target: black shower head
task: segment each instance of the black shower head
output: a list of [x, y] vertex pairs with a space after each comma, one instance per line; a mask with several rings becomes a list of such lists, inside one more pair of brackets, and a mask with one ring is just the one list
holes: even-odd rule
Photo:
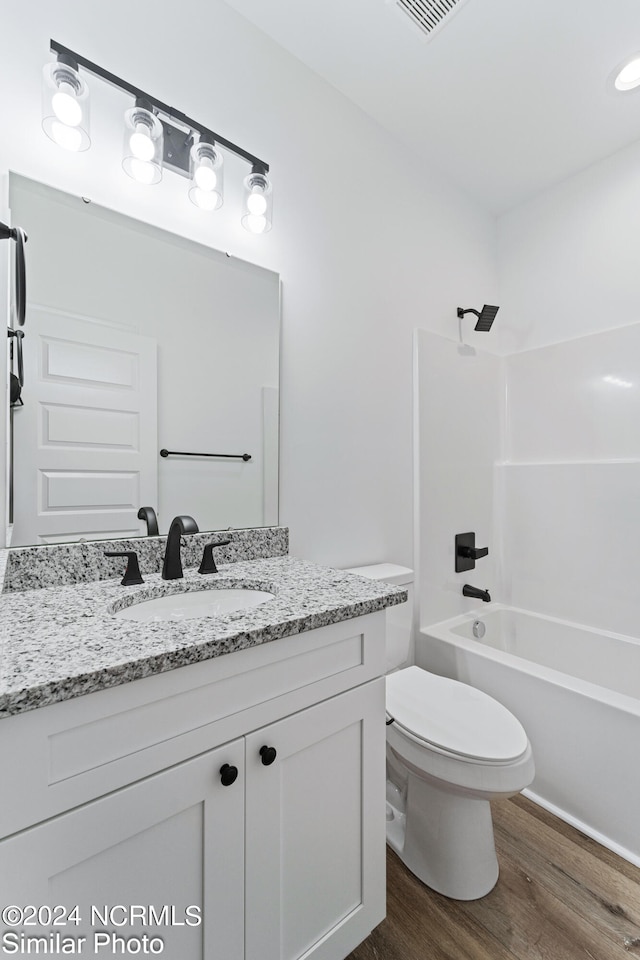
[[487, 332], [490, 330], [500, 306], [489, 305], [485, 304], [480, 312], [472, 308], [463, 309], [458, 307], [457, 312], [458, 318], [462, 318], [466, 313], [474, 313], [478, 318], [474, 330], [480, 332]]
[[490, 330], [499, 308], [498, 306], [488, 305], [485, 304], [480, 313], [474, 329], [481, 332], [487, 332]]

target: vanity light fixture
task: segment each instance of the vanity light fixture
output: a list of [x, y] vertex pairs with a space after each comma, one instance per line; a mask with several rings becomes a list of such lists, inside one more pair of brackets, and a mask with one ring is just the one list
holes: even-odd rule
[[79, 74], [77, 61], [72, 54], [60, 53], [56, 62], [45, 65], [43, 72], [42, 101], [42, 128], [49, 138], [65, 149], [76, 152], [87, 150], [91, 143], [89, 133], [89, 88]]
[[244, 198], [241, 223], [252, 234], [267, 233], [272, 226], [272, 186], [268, 178], [269, 164], [183, 114], [51, 39], [50, 48], [58, 60], [44, 67], [43, 108], [43, 130], [53, 141], [70, 150], [86, 150], [90, 145], [88, 121], [89, 91], [86, 83], [78, 71], [82, 69], [132, 96], [135, 103], [126, 111], [122, 166], [127, 175], [141, 184], [157, 184], [162, 178], [163, 170], [169, 170], [190, 180], [189, 199], [203, 211], [214, 211], [223, 204], [223, 152], [230, 152], [250, 165], [251, 173], [244, 179]]

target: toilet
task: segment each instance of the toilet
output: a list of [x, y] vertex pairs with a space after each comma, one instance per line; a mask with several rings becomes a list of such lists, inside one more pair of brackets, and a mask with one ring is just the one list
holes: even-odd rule
[[499, 877], [489, 800], [515, 795], [532, 782], [535, 773], [532, 752], [524, 727], [503, 705], [475, 687], [410, 666], [413, 571], [390, 563], [349, 569], [350, 573], [408, 587], [410, 602], [387, 609], [387, 666], [386, 689], [387, 730], [387, 842], [411, 871], [430, 888], [452, 899], [473, 900], [489, 894]]

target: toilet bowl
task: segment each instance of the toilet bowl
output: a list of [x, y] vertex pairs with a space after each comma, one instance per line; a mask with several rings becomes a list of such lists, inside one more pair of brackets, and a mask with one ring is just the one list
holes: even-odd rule
[[[473, 900], [490, 893], [499, 875], [489, 800], [515, 795], [532, 782], [534, 775], [534, 761], [526, 732], [514, 715], [495, 699], [466, 684], [430, 673], [413, 665], [398, 669], [410, 656], [411, 614], [404, 620], [404, 635], [396, 612], [388, 634], [386, 693], [387, 725], [387, 842], [410, 870], [425, 884], [445, 896], [461, 900]], [[375, 579], [388, 580], [391, 568], [394, 583], [408, 584], [413, 572], [384, 563], [349, 571]], [[388, 613], [402, 608], [390, 607]]]
[[457, 900], [473, 900], [488, 894], [499, 877], [489, 800], [515, 795], [531, 782], [535, 773], [532, 752], [525, 732], [518, 720], [500, 703], [475, 688], [412, 666], [387, 676], [387, 742], [391, 783], [397, 788], [390, 803], [392, 816], [388, 821], [387, 840], [409, 869], [433, 890]]

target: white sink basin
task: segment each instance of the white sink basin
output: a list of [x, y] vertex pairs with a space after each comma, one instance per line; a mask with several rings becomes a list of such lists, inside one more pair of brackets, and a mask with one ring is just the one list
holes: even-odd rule
[[247, 588], [220, 588], [177, 593], [142, 601], [115, 612], [116, 617], [144, 622], [163, 621], [172, 621], [217, 616], [241, 609], [251, 608], [273, 599], [275, 595], [269, 592]]

